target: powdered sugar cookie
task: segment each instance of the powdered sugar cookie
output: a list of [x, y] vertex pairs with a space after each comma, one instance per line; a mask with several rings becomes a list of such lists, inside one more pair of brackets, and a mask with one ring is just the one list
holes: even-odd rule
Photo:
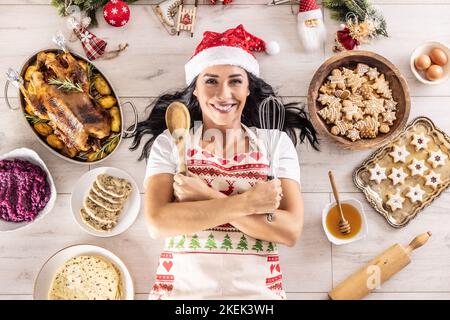
[[428, 138], [423, 134], [413, 134], [413, 138], [411, 142], [411, 144], [415, 146], [417, 152], [418, 151], [426, 148], [428, 143], [430, 139]]
[[434, 190], [435, 189], [439, 186], [438, 185], [442, 183], [442, 181], [440, 177], [440, 174], [435, 173], [434, 171], [430, 171], [430, 173], [429, 174], [425, 176], [426, 181], [425, 185], [427, 186], [431, 186]]
[[396, 194], [390, 195], [388, 196], [389, 198], [387, 202], [385, 203], [392, 209], [390, 210], [394, 211], [398, 209], [402, 209], [403, 207], [403, 203], [405, 200], [405, 198], [401, 196], [401, 194], [399, 190], [397, 190]]
[[418, 184], [414, 187], [409, 187], [409, 191], [406, 195], [411, 201], [412, 203], [419, 202], [417, 201], [421, 202], [423, 201], [423, 197], [426, 192], [423, 190], [421, 188], [419, 184]]
[[394, 163], [401, 162], [406, 163], [406, 158], [411, 154], [406, 150], [406, 146], [398, 147], [400, 146], [394, 145], [394, 150], [388, 154], [393, 158]]
[[403, 167], [399, 167], [401, 168], [392, 168], [392, 172], [391, 173], [388, 177], [393, 181], [393, 185], [402, 184], [404, 183], [406, 178], [408, 175], [408, 174], [404, 172]]
[[449, 157], [440, 150], [439, 150], [437, 151], [430, 152], [430, 157], [426, 160], [431, 164], [433, 168], [436, 168], [444, 165], [446, 160]]
[[386, 169], [378, 165], [380, 164], [376, 164], [373, 169], [369, 169], [370, 175], [371, 173], [370, 180], [377, 181], [377, 184], [381, 183], [381, 181], [386, 179]]
[[414, 176], [416, 175], [423, 176], [425, 171], [427, 170], [427, 168], [424, 162], [424, 160], [421, 160], [413, 159], [412, 163], [407, 167], [411, 170], [411, 175]]

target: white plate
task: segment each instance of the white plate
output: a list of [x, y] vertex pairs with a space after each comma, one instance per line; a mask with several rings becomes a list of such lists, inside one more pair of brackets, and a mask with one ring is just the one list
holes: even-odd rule
[[57, 252], [48, 259], [42, 267], [37, 276], [34, 284], [33, 297], [34, 300], [48, 300], [48, 293], [55, 274], [64, 263], [66, 261], [74, 257], [84, 255], [98, 255], [106, 258], [118, 268], [121, 274], [123, 286], [123, 300], [134, 300], [134, 287], [132, 278], [124, 263], [113, 253], [101, 247], [90, 245], [74, 245], [63, 249]]
[[[123, 232], [133, 224], [139, 213], [140, 209], [140, 196], [138, 186], [131, 176], [119, 169], [110, 167], [101, 167], [89, 171], [82, 176], [77, 182], [73, 190], [71, 198], [71, 210], [76, 221], [83, 230], [93, 235], [100, 237], [109, 237], [117, 235]], [[80, 210], [82, 209], [84, 200], [97, 176], [104, 173], [117, 177], [127, 179], [132, 185], [133, 189], [119, 217], [117, 225], [110, 231], [102, 232], [91, 228], [84, 223], [80, 215]]]
[[[427, 42], [417, 47], [411, 55], [410, 60], [410, 67], [412, 72], [417, 79], [419, 81], [425, 84], [432, 85], [437, 85], [447, 81], [450, 75], [450, 49], [443, 44], [439, 42], [431, 41], [432, 42]], [[424, 71], [418, 71], [415, 66], [415, 58], [422, 54], [427, 54], [434, 48], [438, 48], [444, 51], [447, 56], [448, 60], [447, 64], [443, 66], [444, 72], [444, 76], [440, 79], [434, 81], [430, 81], [426, 79]]]
[[30, 226], [34, 222], [41, 220], [47, 213], [51, 211], [54, 206], [57, 194], [54, 182], [52, 177], [49, 171], [44, 162], [35, 151], [27, 148], [19, 148], [0, 156], [0, 160], [9, 159], [14, 159], [14, 158], [28, 161], [35, 165], [39, 166], [41, 168], [45, 171], [47, 175], [47, 179], [50, 186], [51, 195], [49, 200], [47, 204], [44, 208], [36, 217], [33, 221], [16, 222], [6, 221], [0, 218], [0, 232], [8, 232], [24, 228]]

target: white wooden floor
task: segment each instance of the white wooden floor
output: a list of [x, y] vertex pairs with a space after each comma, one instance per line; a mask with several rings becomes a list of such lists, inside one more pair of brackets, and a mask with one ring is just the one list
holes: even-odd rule
[[[353, 170], [371, 152], [352, 152], [340, 150], [323, 140], [320, 154], [305, 146], [299, 147], [305, 205], [305, 226], [303, 235], [295, 248], [281, 248], [281, 256], [286, 288], [290, 299], [326, 299], [326, 293], [336, 284], [393, 243], [398, 242], [406, 245], [415, 235], [430, 230], [434, 234], [425, 246], [413, 253], [413, 262], [368, 298], [373, 299], [450, 299], [450, 191], [446, 192], [404, 229], [392, 229], [366, 202], [352, 183], [351, 175]], [[322, 53], [307, 55], [302, 53], [296, 32], [296, 17], [291, 14], [289, 6], [266, 7], [267, 0], [234, 0], [234, 4], [226, 7], [203, 5], [199, 6], [197, 29], [193, 40], [186, 34], [179, 37], [170, 37], [161, 27], [151, 8], [156, 1], [143, 0], [131, 6], [132, 17], [126, 28], [118, 29], [107, 26], [100, 15], [100, 27], [91, 31], [106, 40], [111, 48], [122, 42], [128, 42], [131, 46], [116, 60], [96, 62], [112, 81], [123, 101], [132, 100], [139, 109], [141, 117], [146, 116], [145, 107], [154, 97], [171, 88], [183, 86], [184, 72], [183, 65], [191, 55], [204, 30], [221, 31], [241, 23], [251, 32], [265, 39], [278, 41], [282, 52], [276, 57], [259, 56], [263, 77], [278, 90], [281, 95], [297, 101], [304, 101], [309, 83], [316, 68], [331, 54], [333, 35], [338, 23], [329, 19], [326, 11], [326, 23], [329, 28], [329, 40]], [[68, 163], [51, 154], [38, 143], [19, 112], [11, 112], [1, 98], [0, 103], [0, 154], [21, 146], [35, 149], [45, 161], [56, 181], [58, 196], [55, 208], [47, 217], [26, 230], [0, 235], [0, 299], [31, 299], [34, 280], [42, 264], [57, 250], [72, 244], [85, 243], [99, 245], [111, 250], [124, 260], [135, 279], [137, 298], [145, 299], [152, 283], [162, 242], [151, 240], [146, 231], [142, 214], [131, 228], [120, 236], [104, 239], [93, 237], [82, 231], [74, 221], [69, 205], [72, 188], [78, 177], [91, 168]], [[422, 85], [415, 80], [409, 69], [409, 55], [420, 42], [434, 40], [450, 43], [450, 0], [376, 0], [387, 19], [390, 38], [380, 40], [362, 48], [374, 51], [386, 57], [398, 66], [408, 81], [412, 98], [412, 109], [410, 119], [420, 115], [428, 116], [441, 128], [450, 134], [450, 81], [440, 86], [430, 87]], [[2, 74], [9, 66], [19, 68], [26, 59], [36, 51], [53, 46], [50, 40], [54, 32], [65, 24], [47, 0], [0, 0], [0, 70]], [[344, 196], [360, 199], [364, 204], [369, 223], [369, 234], [365, 240], [341, 247], [331, 245], [327, 240], [321, 226], [321, 209], [332, 197], [326, 173], [329, 169], [333, 170]], [[145, 165], [136, 161], [138, 152], [130, 152], [127, 140], [105, 165], [122, 168], [131, 174], [141, 187]], [[81, 44], [71, 44], [73, 50], [81, 52]], [[132, 122], [132, 116], [128, 111], [125, 121]], [[5, 84], [5, 78], [0, 76], [0, 88]]]

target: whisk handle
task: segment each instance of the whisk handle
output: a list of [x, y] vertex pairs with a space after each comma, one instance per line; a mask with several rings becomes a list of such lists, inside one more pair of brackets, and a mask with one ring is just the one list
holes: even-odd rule
[[[267, 219], [267, 221], [272, 222], [274, 219], [274, 213], [267, 213], [266, 217]], [[268, 175], [267, 177], [267, 181], [270, 181], [274, 179], [275, 177], [272, 175]]]

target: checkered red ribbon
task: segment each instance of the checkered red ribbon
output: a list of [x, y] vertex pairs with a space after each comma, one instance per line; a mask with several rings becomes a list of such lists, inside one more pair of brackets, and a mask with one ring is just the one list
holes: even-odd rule
[[77, 27], [79, 28], [74, 28], [74, 32], [77, 36], [81, 42], [87, 56], [88, 60], [94, 60], [101, 56], [105, 51], [107, 44], [105, 41], [97, 37], [89, 31], [82, 27]]

